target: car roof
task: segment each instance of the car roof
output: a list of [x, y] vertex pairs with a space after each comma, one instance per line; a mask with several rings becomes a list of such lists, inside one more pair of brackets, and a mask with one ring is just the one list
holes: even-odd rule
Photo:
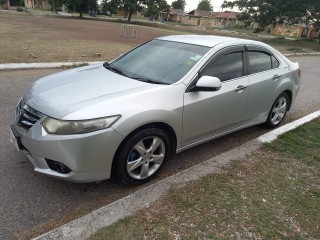
[[249, 42], [253, 43], [253, 42], [257, 43], [258, 42], [237, 38], [227, 37], [208, 35], [172, 35], [170, 36], [166, 36], [157, 38], [157, 39], [162, 40], [178, 42], [190, 44], [199, 45], [209, 47], [213, 47], [219, 44], [227, 42], [231, 42], [236, 41], [239, 43], [239, 39], [242, 42]]

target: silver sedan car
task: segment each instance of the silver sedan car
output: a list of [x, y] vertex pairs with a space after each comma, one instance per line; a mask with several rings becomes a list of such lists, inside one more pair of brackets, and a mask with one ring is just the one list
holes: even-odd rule
[[87, 182], [108, 179], [113, 175], [130, 185], [141, 184], [153, 178], [162, 168], [168, 156], [229, 133], [254, 125], [263, 123], [269, 127], [275, 127], [279, 125], [292, 105], [299, 89], [301, 73], [298, 63], [293, 63], [273, 48], [261, 42], [233, 38], [210, 36], [178, 35], [157, 38], [141, 45], [111, 62], [77, 68], [48, 76], [37, 81], [28, 88], [16, 107], [14, 124], [10, 126], [11, 137], [18, 150], [23, 151], [34, 166], [35, 171], [61, 179], [77, 182]]

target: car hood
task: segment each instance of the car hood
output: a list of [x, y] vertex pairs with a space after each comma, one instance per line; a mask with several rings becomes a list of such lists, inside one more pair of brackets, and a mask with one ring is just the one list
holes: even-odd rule
[[100, 63], [99, 65], [89, 66], [74, 69], [51, 75], [40, 79], [30, 86], [24, 95], [23, 100], [26, 104], [48, 116], [59, 118], [74, 111], [93, 104], [98, 101], [104, 101], [104, 98], [117, 97], [129, 94], [133, 92], [146, 90], [160, 85], [150, 84], [125, 77], [105, 69]]

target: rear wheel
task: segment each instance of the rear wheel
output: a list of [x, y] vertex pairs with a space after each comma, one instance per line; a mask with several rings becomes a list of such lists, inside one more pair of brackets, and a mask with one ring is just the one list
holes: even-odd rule
[[117, 159], [115, 159], [116, 163], [116, 168], [115, 170], [118, 177], [122, 182], [128, 185], [136, 185], [144, 183], [148, 181], [154, 177], [160, 170], [163, 166], [168, 154], [170, 153], [170, 141], [168, 135], [163, 131], [159, 129], [155, 128], [148, 128], [150, 129], [145, 129], [138, 132], [125, 141], [121, 148]]
[[270, 128], [274, 128], [280, 125], [286, 114], [289, 106], [289, 98], [287, 94], [286, 93], [282, 93], [276, 100], [273, 105], [270, 111], [266, 122], [265, 125]]

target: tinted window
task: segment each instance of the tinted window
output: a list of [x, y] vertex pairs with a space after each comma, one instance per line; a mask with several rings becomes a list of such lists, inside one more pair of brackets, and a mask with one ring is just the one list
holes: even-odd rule
[[272, 69], [271, 60], [270, 55], [267, 54], [262, 52], [248, 52], [249, 61], [250, 65], [250, 74], [254, 74], [255, 73], [264, 71]]
[[243, 53], [241, 52], [234, 52], [236, 53], [231, 53], [223, 56], [216, 59], [212, 62], [208, 64], [208, 65], [203, 72], [202, 75], [206, 75], [210, 76], [217, 77], [222, 81], [224, 81], [236, 78], [243, 76]]
[[273, 56], [271, 56], [272, 64], [272, 68], [275, 69], [273, 68], [278, 68], [279, 66], [280, 65], [278, 60]]

